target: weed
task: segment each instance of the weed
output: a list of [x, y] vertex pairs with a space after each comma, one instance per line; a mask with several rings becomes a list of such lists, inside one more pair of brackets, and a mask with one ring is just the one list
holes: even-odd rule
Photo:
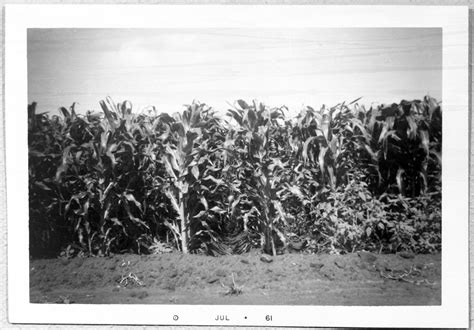
[[223, 294], [226, 295], [239, 295], [243, 293], [243, 286], [239, 286], [235, 283], [234, 274], [232, 273], [231, 275], [232, 281], [231, 285], [228, 286], [221, 282], [222, 287], [226, 289], [228, 290]]
[[131, 273], [130, 273], [126, 275], [122, 275], [121, 280], [120, 278], [119, 284], [125, 287], [132, 286], [143, 286], [143, 284], [135, 274]]

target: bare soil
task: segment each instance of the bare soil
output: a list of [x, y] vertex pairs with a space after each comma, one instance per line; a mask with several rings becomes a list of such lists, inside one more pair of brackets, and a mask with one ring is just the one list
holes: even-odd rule
[[102, 257], [30, 260], [30, 302], [35, 303], [126, 304], [210, 304], [279, 305], [441, 305], [441, 254], [419, 255], [382, 255], [362, 252], [344, 255], [285, 254], [270, 258], [271, 262], [262, 261], [262, 255], [255, 250], [246, 254], [215, 257], [174, 253], [155, 255], [141, 255], [127, 254]]

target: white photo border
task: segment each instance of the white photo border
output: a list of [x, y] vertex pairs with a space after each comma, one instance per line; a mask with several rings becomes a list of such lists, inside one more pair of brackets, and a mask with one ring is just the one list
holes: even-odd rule
[[[469, 327], [468, 247], [469, 196], [468, 191], [469, 130], [468, 103], [468, 7], [454, 6], [344, 6], [288, 5], [5, 5], [5, 119], [8, 245], [8, 320], [13, 323], [88, 324], [138, 324], [263, 326], [386, 327]], [[260, 28], [330, 27], [335, 28], [379, 27], [442, 28], [443, 37], [442, 102], [443, 112], [442, 217], [442, 304], [438, 306], [372, 306], [368, 307], [334, 306], [152, 305], [87, 305], [31, 304], [29, 292], [28, 211], [27, 82], [27, 28], [34, 28], [236, 28], [249, 26]], [[214, 321], [217, 314], [228, 316], [229, 321]], [[272, 321], [266, 321], [265, 315], [272, 315]], [[172, 318], [178, 314], [178, 321]]]

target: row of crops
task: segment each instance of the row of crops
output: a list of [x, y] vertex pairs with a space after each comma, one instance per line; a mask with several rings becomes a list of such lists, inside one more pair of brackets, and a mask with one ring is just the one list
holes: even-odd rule
[[159, 113], [152, 106], [139, 114], [132, 112], [131, 102], [116, 104], [109, 98], [100, 102], [102, 113], [76, 114], [73, 104], [69, 109], [61, 108], [58, 115], [35, 114], [36, 103], [28, 106], [30, 253], [34, 257], [55, 256], [61, 253], [95, 255], [125, 252], [148, 253], [172, 248], [187, 253], [225, 254], [246, 252], [254, 246], [272, 255], [284, 252], [296, 244], [310, 253], [345, 253], [364, 249], [384, 253], [408, 250], [420, 253], [438, 251], [441, 247], [441, 174], [442, 112], [436, 100], [426, 97], [420, 100], [367, 109], [355, 102], [317, 110], [307, 106], [295, 118], [290, 118], [285, 107], [273, 108], [254, 102], [250, 104], [240, 100], [223, 116], [204, 104], [193, 103], [176, 114]]

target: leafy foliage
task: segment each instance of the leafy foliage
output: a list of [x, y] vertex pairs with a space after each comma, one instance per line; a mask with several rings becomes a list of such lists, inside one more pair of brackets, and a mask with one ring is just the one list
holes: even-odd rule
[[60, 115], [36, 114], [36, 103], [28, 106], [30, 245], [32, 255], [57, 255], [61, 253], [106, 254], [132, 250], [138, 253], [156, 253], [156, 246], [174, 247], [185, 253], [193, 252], [211, 254], [241, 253], [255, 246], [272, 255], [285, 251], [292, 240], [303, 241], [308, 252], [344, 253], [363, 249], [382, 252], [406, 251], [431, 252], [441, 250], [441, 170], [442, 120], [441, 107], [434, 99], [427, 97], [421, 100], [366, 109], [355, 102], [317, 110], [307, 106], [294, 118], [286, 118], [286, 107], [270, 108], [256, 102], [249, 104], [240, 99], [225, 115], [219, 115], [204, 104], [193, 103], [176, 114], [159, 113], [152, 107], [139, 114], [134, 113], [130, 101], [116, 104], [109, 98], [100, 102], [102, 113], [76, 114], [74, 103], [69, 109], [60, 108]]

